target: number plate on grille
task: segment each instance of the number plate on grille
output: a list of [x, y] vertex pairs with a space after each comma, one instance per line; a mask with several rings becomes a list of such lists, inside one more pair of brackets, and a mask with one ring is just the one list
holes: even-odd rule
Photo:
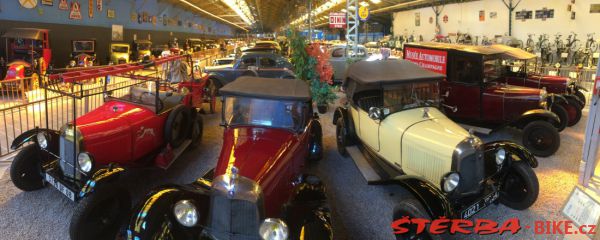
[[75, 193], [69, 189], [61, 183], [55, 180], [55, 178], [50, 175], [47, 172], [44, 179], [53, 186], [67, 197], [72, 201], [75, 201]]
[[464, 220], [469, 218], [481, 210], [485, 208], [491, 204], [498, 199], [499, 195], [499, 193], [498, 192], [494, 192], [490, 194], [479, 200], [479, 201], [467, 208], [463, 211], [461, 212], [461, 216]]

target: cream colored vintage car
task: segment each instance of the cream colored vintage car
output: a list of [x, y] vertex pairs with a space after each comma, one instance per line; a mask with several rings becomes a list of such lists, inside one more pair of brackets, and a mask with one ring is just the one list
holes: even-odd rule
[[[413, 63], [402, 60], [386, 60], [382, 61], [363, 61], [353, 64], [348, 71], [343, 86], [346, 91], [346, 103], [337, 109], [334, 115], [338, 151], [344, 156], [350, 155], [369, 184], [395, 184], [403, 187], [413, 194], [413, 198], [405, 198], [399, 202], [394, 212], [394, 220], [406, 216], [413, 218], [427, 217], [434, 219], [443, 216], [450, 218], [469, 218], [482, 209], [493, 203], [499, 202], [514, 209], [526, 209], [536, 201], [539, 189], [537, 177], [532, 168], [537, 167], [537, 160], [528, 150], [512, 142], [504, 141], [485, 143], [445, 116], [441, 110], [454, 109], [439, 102], [439, 83], [445, 76], [421, 68]], [[412, 239], [416, 233], [396, 234], [397, 239]]]

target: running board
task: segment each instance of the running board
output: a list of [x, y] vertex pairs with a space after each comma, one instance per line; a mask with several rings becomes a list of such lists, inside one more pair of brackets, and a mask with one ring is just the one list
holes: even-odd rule
[[[169, 149], [165, 149], [166, 153], [162, 153], [157, 157], [162, 157], [163, 159], [162, 158], [163, 161], [158, 161], [157, 166], [165, 170], [169, 168], [175, 161], [188, 147], [192, 142], [193, 141], [189, 139], [187, 140], [186, 140], [176, 149], [169, 151]], [[164, 161], [168, 161], [165, 165]]]
[[380, 181], [383, 179], [380, 176], [370, 164], [359, 148], [358, 146], [348, 146], [350, 147], [346, 147], [346, 150], [352, 159], [364, 178], [368, 183]]

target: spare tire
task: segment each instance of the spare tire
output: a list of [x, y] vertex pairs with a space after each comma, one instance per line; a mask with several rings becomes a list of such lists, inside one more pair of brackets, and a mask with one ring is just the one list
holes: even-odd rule
[[164, 127], [164, 136], [165, 140], [172, 148], [176, 148], [180, 146], [186, 139], [189, 135], [191, 128], [193, 120], [192, 115], [190, 108], [180, 104], [175, 107], [169, 114], [168, 118]]

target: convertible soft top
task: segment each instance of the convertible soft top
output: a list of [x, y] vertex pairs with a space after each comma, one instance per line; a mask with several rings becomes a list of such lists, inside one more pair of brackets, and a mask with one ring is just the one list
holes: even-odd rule
[[9, 30], [1, 36], [4, 38], [19, 38], [28, 39], [43, 40], [43, 32], [47, 32], [49, 30], [44, 29], [24, 28], [14, 28]]
[[380, 85], [406, 83], [422, 81], [440, 80], [446, 77], [444, 75], [433, 72], [420, 67], [412, 62], [404, 60], [380, 60], [378, 61], [361, 61], [353, 64], [349, 67], [347, 75], [350, 79], [363, 85]]
[[526, 60], [534, 58], [536, 58], [536, 55], [521, 49], [499, 44], [495, 44], [490, 47], [493, 48], [503, 51], [503, 56], [509, 58], [521, 60]]
[[250, 97], [271, 99], [280, 100], [284, 100], [307, 101], [311, 100], [311, 96], [308, 84], [301, 80], [295, 79], [263, 78], [257, 77], [243, 76], [238, 78], [234, 81], [226, 85], [219, 90], [223, 95], [230, 95]]

